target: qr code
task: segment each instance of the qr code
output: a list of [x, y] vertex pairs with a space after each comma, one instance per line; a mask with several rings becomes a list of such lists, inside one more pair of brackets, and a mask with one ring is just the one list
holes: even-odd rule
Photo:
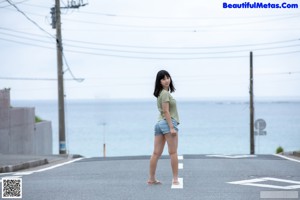
[[13, 198], [22, 198], [22, 180], [21, 178], [11, 177], [4, 177], [6, 178], [2, 178], [2, 197], [3, 199], [8, 198], [6, 199]]

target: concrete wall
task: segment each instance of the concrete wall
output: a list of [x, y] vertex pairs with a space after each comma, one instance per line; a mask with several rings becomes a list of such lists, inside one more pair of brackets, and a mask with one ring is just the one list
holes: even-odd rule
[[52, 137], [52, 129], [51, 122], [49, 121], [44, 121], [35, 124], [35, 130], [34, 134], [35, 142], [35, 150], [36, 154], [41, 155], [53, 154], [52, 153], [53, 144]]
[[9, 121], [10, 117], [10, 95], [9, 90], [3, 89], [5, 90], [0, 90], [0, 153], [3, 152], [7, 151], [9, 148], [9, 129], [10, 125]]
[[46, 121], [38, 123], [35, 123], [35, 108], [10, 108], [10, 90], [0, 90], [0, 153], [13, 154], [22, 154], [39, 155], [52, 154], [52, 129], [50, 121]]
[[35, 123], [34, 118], [34, 108], [12, 108], [10, 111], [10, 132], [9, 139], [10, 137], [9, 146], [9, 152], [7, 153], [26, 154], [34, 154], [33, 152], [34, 148], [33, 144], [34, 138], [34, 127]]

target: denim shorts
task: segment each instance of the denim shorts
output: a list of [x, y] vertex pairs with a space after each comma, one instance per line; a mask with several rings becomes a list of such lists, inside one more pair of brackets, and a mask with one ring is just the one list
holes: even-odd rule
[[[155, 126], [154, 128], [155, 134], [156, 135], [163, 135], [169, 133], [170, 133], [170, 129], [168, 124], [166, 120], [167, 119], [163, 119], [163, 120], [158, 121]], [[172, 119], [171, 120], [175, 130], [178, 132], [178, 127], [177, 129], [178, 122], [176, 120]]]

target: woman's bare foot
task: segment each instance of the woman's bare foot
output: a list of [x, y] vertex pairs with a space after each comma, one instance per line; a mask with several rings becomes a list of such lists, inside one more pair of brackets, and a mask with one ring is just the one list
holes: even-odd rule
[[158, 180], [148, 180], [147, 183], [149, 185], [158, 185], [162, 183]]
[[175, 185], [180, 185], [180, 181], [179, 183], [178, 179], [173, 179], [172, 184]]

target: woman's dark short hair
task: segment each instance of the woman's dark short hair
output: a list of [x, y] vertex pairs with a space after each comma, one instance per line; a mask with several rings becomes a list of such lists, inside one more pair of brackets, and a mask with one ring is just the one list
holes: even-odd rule
[[163, 88], [163, 87], [160, 82], [162, 78], [163, 79], [166, 75], [169, 79], [170, 77], [170, 84], [169, 88], [171, 93], [175, 91], [176, 90], [173, 84], [172, 78], [171, 77], [169, 73], [166, 70], [162, 70], [158, 72], [156, 78], [154, 91], [153, 95], [156, 97], [158, 97]]

